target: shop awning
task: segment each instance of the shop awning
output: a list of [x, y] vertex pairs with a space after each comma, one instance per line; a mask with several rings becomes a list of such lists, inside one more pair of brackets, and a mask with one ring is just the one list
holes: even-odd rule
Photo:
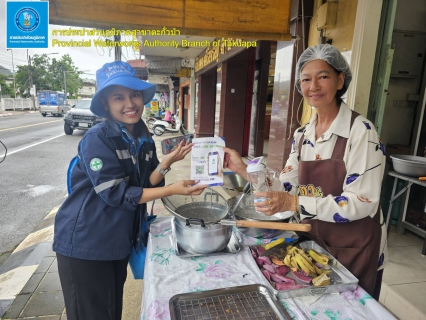
[[93, 0], [49, 0], [49, 7], [50, 24], [84, 27], [101, 29], [130, 30], [146, 30], [157, 35], [167, 34], [178, 30], [181, 35], [189, 35], [209, 37], [225, 37], [245, 39], [270, 40], [277, 40], [286, 41], [291, 39], [289, 27], [291, 0], [212, 0], [208, 1], [198, 0]]

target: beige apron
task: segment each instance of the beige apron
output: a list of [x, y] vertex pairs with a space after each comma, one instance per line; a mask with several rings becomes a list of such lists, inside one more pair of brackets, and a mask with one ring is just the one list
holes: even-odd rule
[[[313, 239], [339, 261], [359, 279], [359, 285], [372, 296], [375, 284], [379, 256], [381, 235], [380, 216], [380, 208], [373, 218], [369, 217], [345, 223], [335, 223], [322, 221], [315, 219], [306, 219], [301, 223], [308, 223], [312, 225], [312, 229], [310, 233]], [[299, 186], [307, 185], [311, 184], [315, 187], [321, 187], [324, 198], [328, 195], [339, 196], [343, 191], [342, 187], [346, 177], [346, 168], [343, 159], [348, 139], [338, 136], [336, 142], [331, 158], [326, 160], [308, 161], [304, 161], [300, 160], [301, 149], [304, 138], [303, 134], [299, 142]], [[352, 110], [351, 122], [350, 127], [352, 127], [354, 121], [358, 114]]]

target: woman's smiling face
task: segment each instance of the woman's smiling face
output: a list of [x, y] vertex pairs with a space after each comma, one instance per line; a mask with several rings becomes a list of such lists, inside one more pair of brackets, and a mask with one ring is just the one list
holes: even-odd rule
[[317, 59], [309, 62], [302, 68], [300, 78], [300, 84], [303, 96], [309, 104], [317, 108], [329, 106], [337, 102], [336, 99], [336, 91], [343, 88], [345, 75], [344, 73], [338, 74], [328, 63], [321, 59]]
[[125, 87], [119, 86], [113, 86], [110, 88], [108, 88], [103, 102], [105, 110], [109, 110], [110, 115], [115, 119], [120, 122], [124, 124], [132, 133], [133, 125], [137, 123], [141, 118], [143, 112], [144, 106], [143, 98], [141, 91], [132, 90]]

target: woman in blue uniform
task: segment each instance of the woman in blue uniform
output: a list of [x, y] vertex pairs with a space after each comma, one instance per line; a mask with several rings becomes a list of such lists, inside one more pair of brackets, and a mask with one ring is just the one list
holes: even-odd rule
[[156, 154], [155, 144], [146, 126], [141, 119], [144, 105], [152, 99], [155, 93], [156, 86], [136, 78], [134, 69], [127, 63], [120, 61], [104, 64], [96, 73], [98, 89], [92, 100], [90, 109], [97, 116], [107, 118], [103, 122], [90, 129], [79, 143], [78, 156], [71, 162], [68, 175], [69, 196], [56, 214], [53, 250], [57, 253], [58, 269], [63, 290], [68, 319], [76, 320], [109, 319], [121, 319], [123, 288], [127, 273], [127, 265], [132, 246], [137, 250], [142, 246], [146, 246], [148, 227], [146, 203], [155, 199], [174, 194], [188, 195], [201, 193], [206, 186], [197, 186], [195, 181], [183, 180], [165, 187], [164, 177], [173, 163], [182, 159], [190, 152], [192, 144], [181, 145], [173, 152], [163, 157], [163, 161], [159, 163]]

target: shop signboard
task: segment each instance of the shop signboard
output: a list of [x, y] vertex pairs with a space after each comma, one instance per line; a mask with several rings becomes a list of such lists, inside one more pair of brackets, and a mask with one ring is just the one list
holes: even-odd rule
[[158, 101], [153, 101], [155, 100], [151, 101], [151, 113], [155, 115], [155, 116], [159, 116], [159, 106]]
[[195, 77], [202, 73], [210, 69], [215, 66], [219, 63], [223, 62], [246, 49], [257, 46], [257, 42], [253, 41], [238, 39], [229, 38], [225, 39], [224, 38], [220, 39], [216, 39], [211, 42], [211, 45], [206, 48], [195, 60]]

